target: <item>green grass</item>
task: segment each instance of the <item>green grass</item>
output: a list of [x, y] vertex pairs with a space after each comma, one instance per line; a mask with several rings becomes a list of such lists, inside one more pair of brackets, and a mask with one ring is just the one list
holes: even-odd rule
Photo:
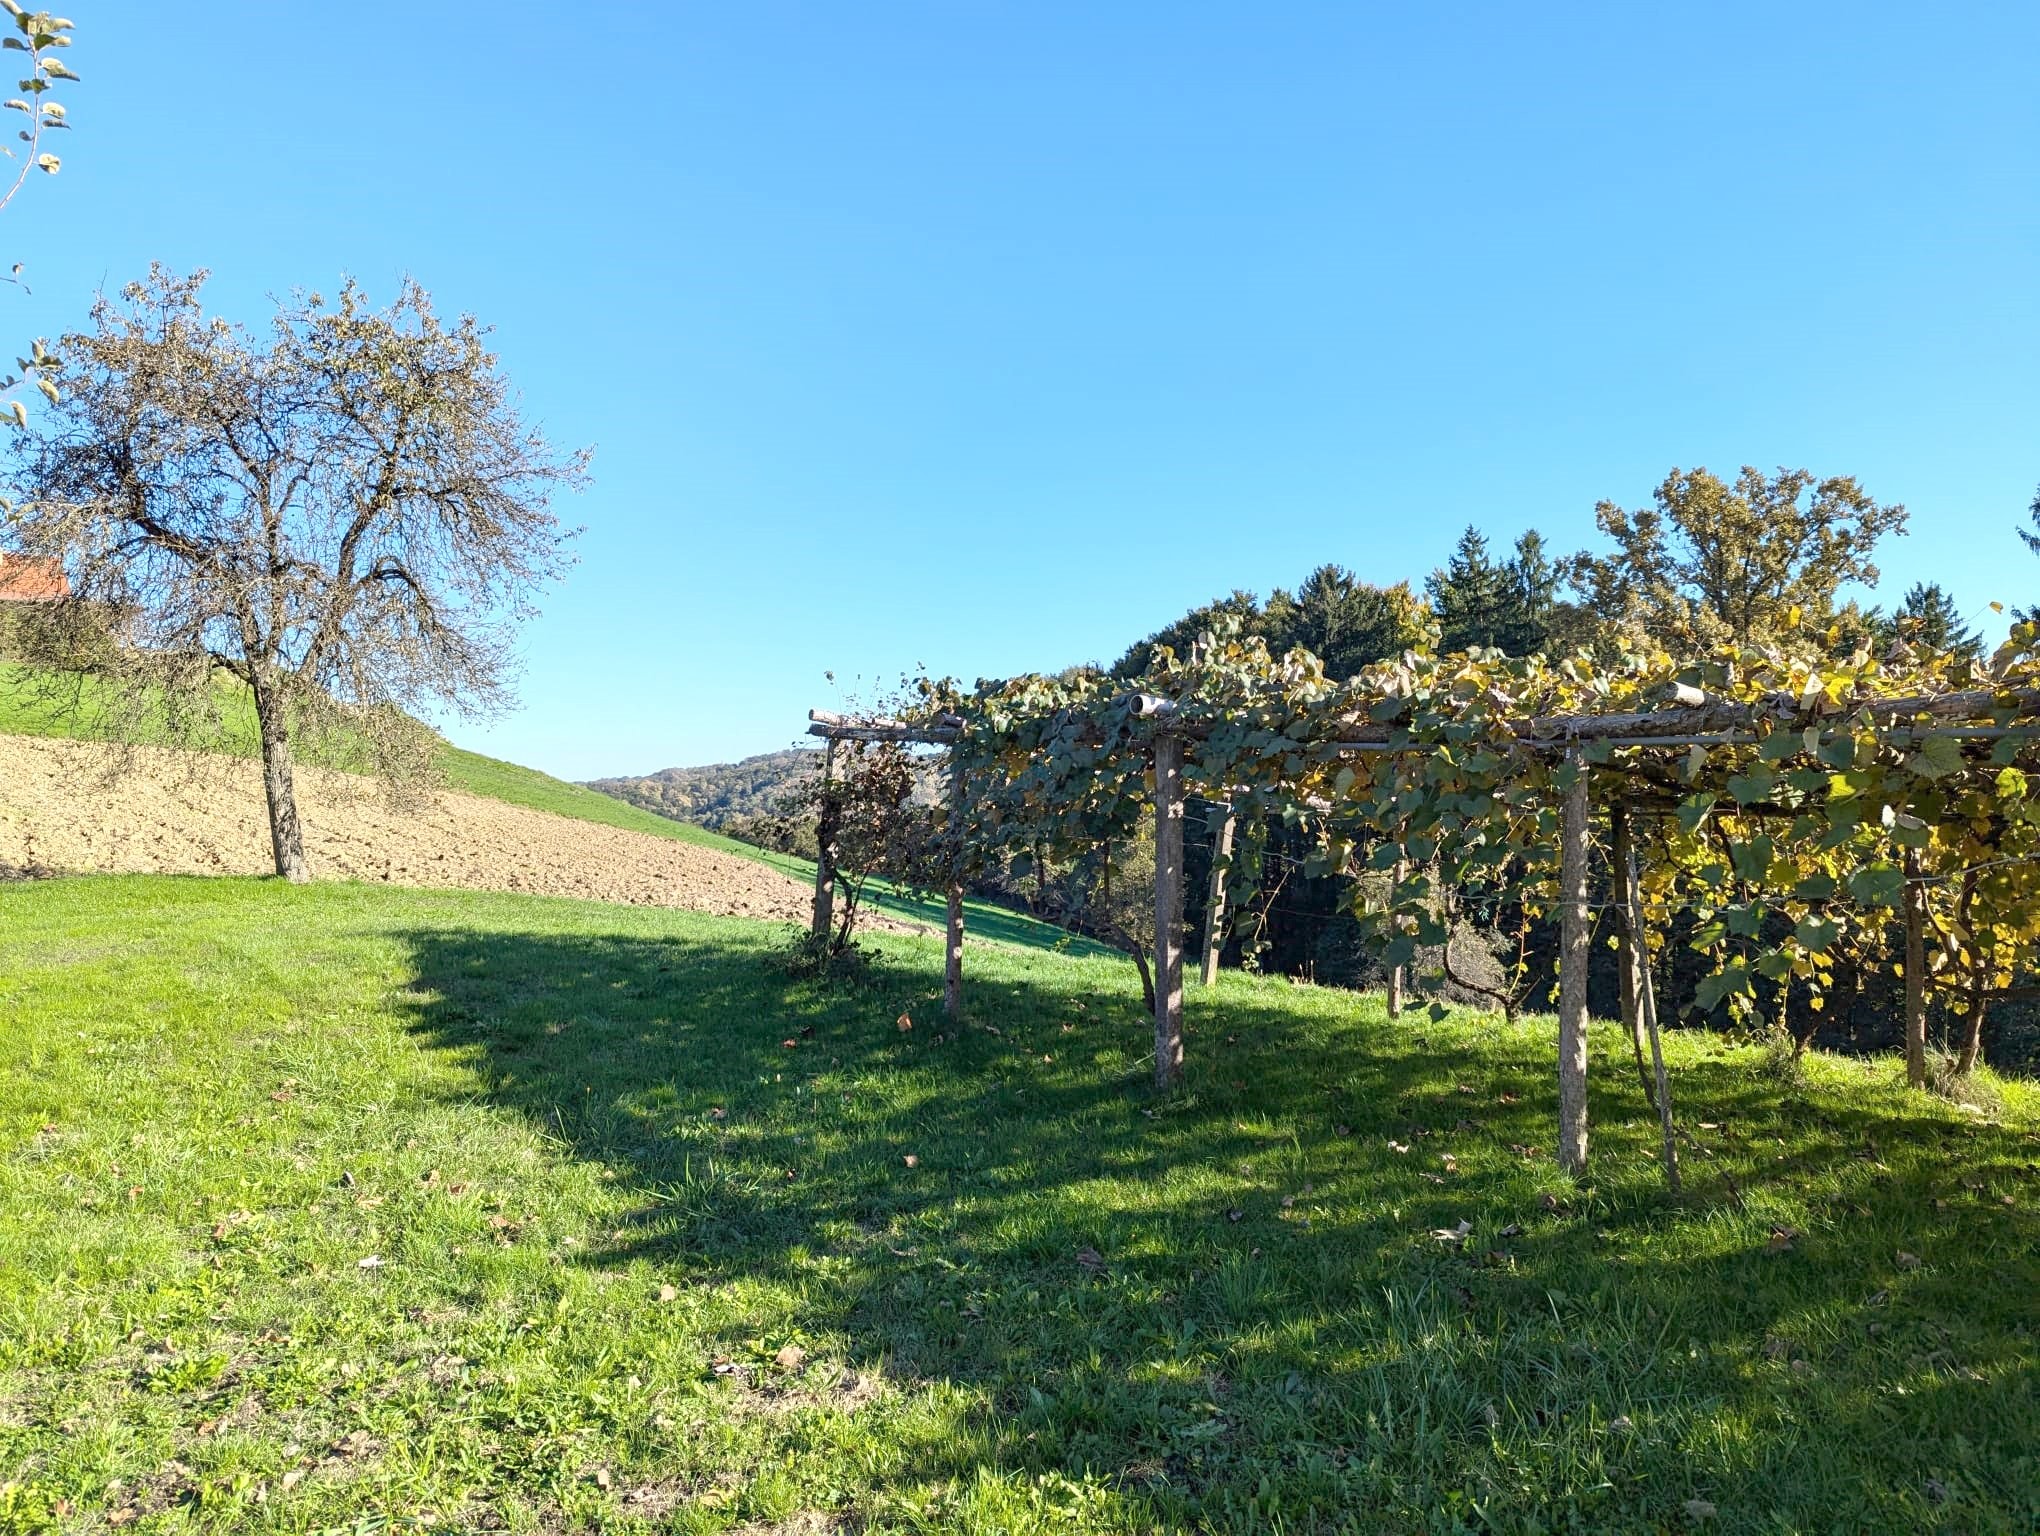
[[1468, 1013], [1389, 1024], [1374, 998], [1235, 978], [1190, 996], [1189, 1083], [1157, 1102], [1131, 965], [1014, 949], [972, 952], [966, 1028], [939, 1018], [939, 943], [890, 937], [867, 984], [821, 992], [775, 966], [785, 929], [692, 915], [518, 897], [111, 877], [2, 887], [0, 896], [0, 1530], [248, 1531], [809, 1531], [925, 1532], [2032, 1531], [2040, 1521], [2039, 1102], [2010, 1082], [1997, 1120], [1901, 1091], [1892, 1063], [1816, 1059], [1799, 1087], [1765, 1072], [1760, 1052], [1683, 1032], [1670, 1040], [1676, 1089], [1699, 1142], [1685, 1199], [1663, 1193], [1647, 1117], [1612, 1031], [1597, 1031], [1593, 1180], [1573, 1188], [1550, 1165], [1552, 1030]]
[[[769, 866], [810, 887], [816, 875], [813, 861], [766, 850], [525, 767], [448, 745], [439, 755], [438, 770], [448, 788], [520, 806], [720, 851]], [[89, 733], [93, 713], [90, 679], [84, 679], [84, 708], [57, 708], [35, 687], [36, 675], [23, 666], [0, 663], [0, 734], [69, 738]], [[1106, 954], [1106, 947], [1009, 908], [974, 899], [966, 902], [966, 927], [972, 934], [1004, 943], [1090, 954]], [[864, 900], [870, 909], [886, 915], [939, 928], [947, 922], [943, 901], [917, 897], [881, 881], [871, 881]], [[259, 747], [251, 704], [238, 690], [223, 690], [223, 749], [252, 758]]]

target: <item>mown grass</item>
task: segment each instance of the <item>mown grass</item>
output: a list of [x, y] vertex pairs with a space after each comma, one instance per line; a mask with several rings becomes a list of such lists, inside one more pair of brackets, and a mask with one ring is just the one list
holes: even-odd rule
[[790, 980], [775, 960], [786, 931], [741, 921], [519, 897], [110, 877], [0, 888], [0, 1458], [0, 1530], [1078, 1532], [2033, 1530], [2040, 1520], [2035, 1091], [2009, 1082], [1996, 1121], [1900, 1090], [1892, 1063], [1816, 1059], [1796, 1087], [1764, 1071], [1758, 1051], [1675, 1033], [1674, 1080], [1698, 1140], [1685, 1199], [1663, 1193], [1648, 1118], [1611, 1032], [1596, 1033], [1594, 1177], [1576, 1189], [1551, 1168], [1552, 1031], [1469, 1013], [1388, 1023], [1374, 998], [1233, 978], [1191, 996], [1188, 1085], [1157, 1102], [1130, 965], [989, 947], [971, 953], [967, 1026], [944, 1027], [937, 942], [887, 937], [868, 983], [830, 992]]
[[[448, 788], [528, 808], [711, 849], [772, 867], [800, 883], [811, 885], [816, 875], [813, 861], [763, 849], [698, 826], [650, 812], [615, 797], [524, 767], [446, 744], [439, 753], [436, 771]], [[66, 675], [55, 692], [39, 686], [48, 677], [16, 664], [0, 663], [0, 734], [64, 738], [93, 737], [99, 717], [90, 678]], [[1009, 908], [974, 899], [966, 902], [966, 927], [975, 934], [1009, 944], [1095, 954], [1105, 953], [1105, 947]], [[945, 904], [874, 880], [864, 898], [872, 910], [903, 920], [939, 927], [946, 922]], [[220, 750], [243, 757], [254, 757], [260, 746], [251, 703], [239, 689], [222, 688]]]

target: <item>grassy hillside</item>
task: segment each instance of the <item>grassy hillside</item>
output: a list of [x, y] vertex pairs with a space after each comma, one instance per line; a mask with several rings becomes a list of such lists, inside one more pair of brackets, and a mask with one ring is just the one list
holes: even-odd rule
[[[768, 865], [804, 884], [813, 884], [814, 862], [767, 851], [534, 770], [447, 745], [437, 764], [445, 784], [452, 789], [573, 818], [710, 848]], [[19, 665], [0, 664], [0, 733], [63, 738], [90, 733], [81, 722], [91, 720], [89, 680], [84, 681], [86, 708], [80, 711], [53, 708], [37, 687], [37, 676]], [[966, 903], [966, 925], [975, 936], [1007, 943], [1102, 953], [1102, 947], [1006, 908], [975, 900]], [[868, 899], [872, 909], [903, 920], [939, 926], [946, 921], [941, 902], [916, 899], [875, 881]], [[236, 691], [223, 694], [224, 749], [251, 758], [259, 746], [251, 707], [243, 695]]]
[[785, 796], [804, 779], [818, 773], [822, 754], [816, 747], [756, 755], [736, 762], [666, 769], [647, 775], [591, 780], [589, 787], [654, 812], [719, 829], [738, 819], [776, 814]]
[[1010, 949], [972, 957], [968, 1028], [941, 1027], [939, 943], [892, 937], [868, 985], [827, 993], [784, 977], [768, 927], [677, 913], [517, 898], [216, 880], [83, 879], [0, 890], [0, 1530], [901, 1532], [2026, 1531], [2040, 1522], [2039, 1101], [2018, 1084], [1995, 1119], [1901, 1092], [1894, 1063], [1816, 1059], [1799, 1087], [1766, 1072], [1759, 1052], [1676, 1033], [1669, 1048], [1695, 1150], [1685, 1199], [1663, 1194], [1647, 1116], [1612, 1030], [1596, 1031], [1594, 1180], [1574, 1189], [1551, 1166], [1552, 1031], [1469, 1014], [1391, 1026], [1372, 998], [1242, 979], [1192, 993], [1189, 1083], [1162, 1103], [1146, 1088], [1148, 1036], [1129, 966]]

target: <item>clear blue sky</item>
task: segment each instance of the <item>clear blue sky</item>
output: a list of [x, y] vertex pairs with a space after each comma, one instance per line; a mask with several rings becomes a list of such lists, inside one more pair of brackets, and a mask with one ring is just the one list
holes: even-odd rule
[[2013, 537], [2040, 471], [2040, 6], [1139, 4], [901, 3], [356, 6], [80, 2], [64, 173], [32, 184], [3, 218], [35, 296], [0, 295], [11, 332], [60, 331], [153, 259], [214, 269], [217, 306], [258, 320], [264, 294], [356, 274], [382, 295], [408, 270], [441, 302], [494, 323], [506, 367], [556, 440], [597, 446], [594, 488], [565, 509], [587, 528], [578, 569], [530, 632], [522, 712], [462, 742], [575, 778], [720, 759], [786, 744], [838, 675], [883, 678], [919, 663], [968, 678], [1105, 658], [1190, 605], [1237, 585], [1264, 591], [1333, 559], [1374, 580], [1422, 579], [1470, 520], [1502, 542], [1534, 524], [1562, 551], [1590, 543], [1597, 499], [1641, 503], [1670, 466], [1805, 465], [1911, 507], [1913, 535], [1888, 547], [1885, 591], [1937, 576], [1967, 609], [2040, 597], [2040, 564]]

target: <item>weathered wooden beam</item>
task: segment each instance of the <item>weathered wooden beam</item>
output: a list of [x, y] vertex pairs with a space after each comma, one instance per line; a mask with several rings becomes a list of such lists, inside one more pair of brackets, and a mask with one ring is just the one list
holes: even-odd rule
[[1220, 954], [1225, 938], [1225, 924], [1227, 915], [1228, 867], [1235, 837], [1237, 816], [1233, 805], [1227, 803], [1222, 806], [1222, 818], [1215, 832], [1208, 895], [1201, 969], [1201, 984], [1208, 987], [1216, 983]]
[[[1784, 695], [1753, 703], [1716, 699], [1686, 685], [1674, 685], [1669, 705], [1645, 710], [1523, 717], [1506, 723], [1518, 745], [1543, 750], [1568, 750], [1580, 744], [1602, 740], [1619, 747], [1749, 744], [1761, 739], [1753, 733], [1756, 725], [1800, 729], [1867, 713], [1886, 730], [1914, 724], [1972, 720], [2007, 712], [2020, 719], [2040, 715], [2040, 689], [1975, 690], [1884, 699], [1866, 698], [1804, 710]], [[1145, 693], [1130, 693], [1119, 700], [1130, 719], [1153, 721], [1193, 740], [1209, 735], [1209, 722], [1182, 719], [1179, 702]], [[1433, 745], [1397, 745], [1395, 726], [1352, 719], [1336, 739], [1318, 744], [1349, 751], [1433, 751]], [[1961, 727], [1952, 724], [1936, 732], [1988, 738], [2005, 734], [2029, 734], [2034, 728], [1999, 725]]]
[[808, 734], [832, 741], [897, 742], [933, 745], [952, 745], [960, 739], [961, 731], [952, 727], [921, 727], [895, 722], [835, 725], [817, 722], [808, 726]]
[[1591, 921], [1588, 899], [1588, 775], [1578, 757], [1573, 758], [1574, 778], [1562, 804], [1560, 881], [1561, 927], [1559, 991], [1559, 1104], [1558, 1159], [1561, 1170], [1576, 1177], [1586, 1169], [1588, 1139], [1587, 1081], [1588, 1063], [1588, 1013], [1587, 990]]
[[1183, 912], [1184, 818], [1181, 739], [1169, 733], [1156, 736], [1153, 746], [1156, 829], [1154, 932], [1155, 1047], [1154, 1081], [1158, 1090], [1168, 1090], [1180, 1078], [1183, 1058], [1182, 1023], [1183, 990], [1181, 929]]

